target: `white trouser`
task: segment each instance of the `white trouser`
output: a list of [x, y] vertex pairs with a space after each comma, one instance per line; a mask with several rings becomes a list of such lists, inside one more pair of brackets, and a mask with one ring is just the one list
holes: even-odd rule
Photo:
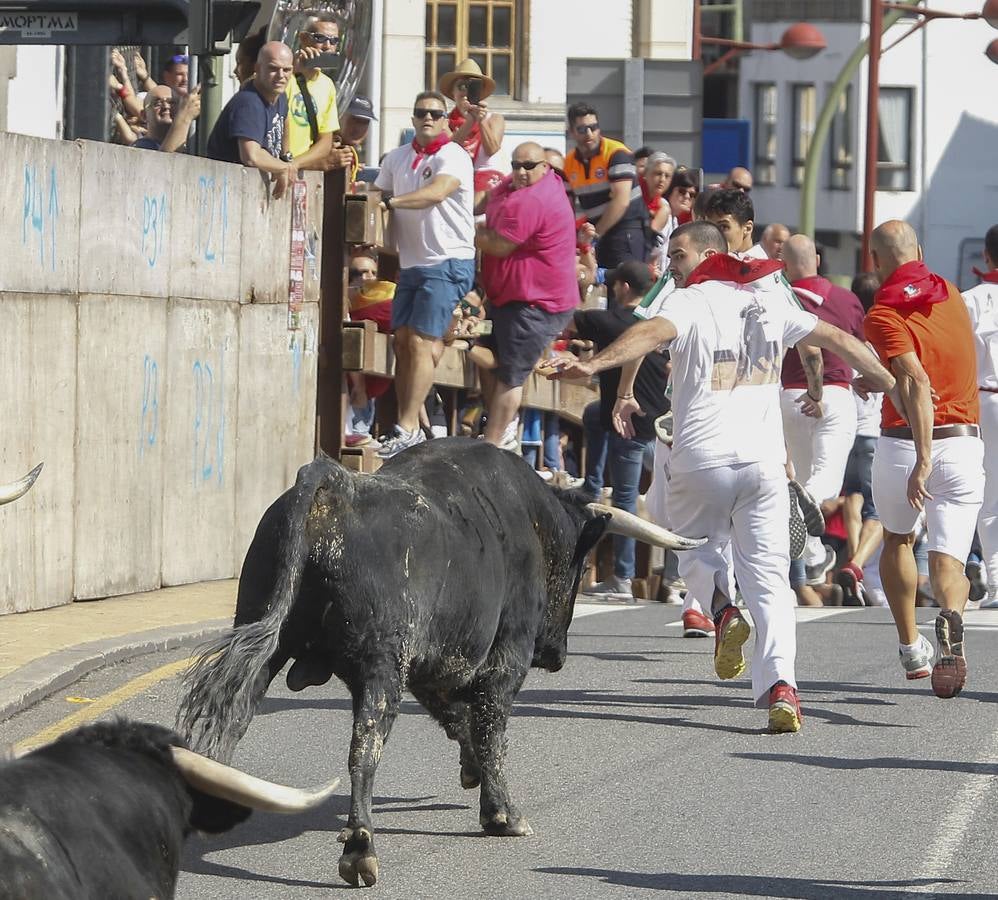
[[717, 467], [691, 472], [673, 473], [669, 487], [669, 512], [672, 528], [682, 534], [709, 537], [706, 545], [679, 554], [679, 569], [689, 588], [708, 609], [716, 585], [732, 600], [736, 594], [725, 552], [733, 554], [734, 574], [757, 631], [752, 662], [752, 692], [757, 706], [768, 706], [768, 691], [778, 679], [796, 687], [794, 668], [796, 652], [795, 598], [788, 582], [789, 558], [789, 496], [782, 461]]
[[[932, 499], [924, 501], [928, 550], [947, 554], [964, 564], [970, 552], [983, 494], [984, 476], [982, 460], [985, 445], [978, 437], [961, 436], [932, 440], [932, 469], [925, 487]], [[914, 530], [919, 514], [907, 501], [907, 482], [915, 461], [914, 441], [881, 436], [878, 441], [873, 463], [872, 477], [874, 502], [883, 527], [894, 534], [908, 534]]]
[[979, 395], [982, 436], [984, 444], [984, 461], [985, 483], [983, 501], [978, 520], [978, 532], [982, 546], [982, 553], [987, 573], [989, 595], [993, 596], [998, 590], [998, 394], [981, 391]]
[[[646, 496], [646, 510], [651, 519], [663, 527], [673, 529], [669, 512], [669, 464], [671, 456], [671, 447], [656, 439], [654, 451], [654, 463], [652, 483]], [[691, 609], [711, 618], [712, 591], [704, 596], [699, 596], [688, 582], [683, 602], [683, 613]], [[722, 550], [727, 566], [730, 582], [734, 579], [730, 541]], [[677, 555], [681, 559], [685, 552], [681, 551]]]
[[[851, 388], [839, 386], [824, 386], [822, 396], [823, 417], [817, 419], [804, 416], [796, 400], [807, 391], [797, 388], [781, 390], [781, 404], [785, 438], [796, 478], [819, 503], [837, 497], [842, 489], [846, 465], [854, 442], [857, 424], [856, 405]], [[812, 566], [820, 563], [826, 558], [821, 538], [809, 536], [803, 558], [806, 565]]]

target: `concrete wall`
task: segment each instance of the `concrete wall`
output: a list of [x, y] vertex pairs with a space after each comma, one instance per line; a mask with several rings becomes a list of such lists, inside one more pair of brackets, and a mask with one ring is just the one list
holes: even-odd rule
[[0, 182], [0, 227], [7, 253], [0, 274], [0, 482], [12, 481], [41, 460], [46, 466], [34, 488], [19, 501], [0, 507], [0, 614], [238, 574], [243, 556], [263, 510], [293, 482], [297, 468], [313, 457], [322, 191], [318, 178], [309, 181], [306, 238], [306, 304], [300, 331], [287, 330], [291, 201], [273, 201], [257, 172], [237, 166], [94, 143], [68, 143], [0, 133], [0, 151], [6, 163]]

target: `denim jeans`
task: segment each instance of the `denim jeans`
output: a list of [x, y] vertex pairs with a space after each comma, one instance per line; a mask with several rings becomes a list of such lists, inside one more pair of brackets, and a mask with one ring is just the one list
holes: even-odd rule
[[586, 465], [584, 490], [588, 493], [598, 497], [604, 485], [604, 469], [606, 461], [609, 434], [602, 426], [600, 420], [600, 401], [594, 401], [587, 405], [583, 413], [583, 423], [586, 445]]
[[[612, 505], [631, 513], [636, 512], [638, 489], [643, 467], [643, 460], [646, 448], [650, 441], [624, 438], [612, 431], [608, 436], [608, 459], [613, 486]], [[635, 539], [614, 534], [614, 574], [619, 578], [633, 578], [635, 571]]]

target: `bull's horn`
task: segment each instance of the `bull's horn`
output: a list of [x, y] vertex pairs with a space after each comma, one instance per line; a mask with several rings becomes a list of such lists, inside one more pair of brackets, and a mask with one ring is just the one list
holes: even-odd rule
[[585, 507], [595, 515], [611, 515], [607, 530], [612, 533], [634, 538], [642, 542], [674, 550], [688, 550], [701, 546], [706, 542], [706, 538], [688, 538], [677, 534], [623, 510], [597, 503], [589, 503]]
[[318, 806], [330, 797], [340, 782], [339, 778], [322, 788], [310, 792], [265, 781], [181, 747], [171, 747], [173, 761], [191, 786], [211, 796], [230, 801], [257, 810], [289, 814], [300, 813]]
[[38, 476], [44, 464], [40, 463], [28, 473], [28, 474], [18, 481], [5, 485], [0, 485], [0, 505], [14, 501], [21, 497], [31, 488]]

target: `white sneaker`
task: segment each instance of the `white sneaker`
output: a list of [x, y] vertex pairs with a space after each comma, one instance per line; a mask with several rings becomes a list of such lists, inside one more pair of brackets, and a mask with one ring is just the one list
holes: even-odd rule
[[979, 609], [998, 609], [998, 591], [993, 593], [989, 591], [985, 599], [982, 600]]
[[899, 647], [900, 661], [908, 680], [918, 679], [930, 676], [932, 672], [932, 663], [935, 653], [933, 645], [920, 633], [916, 647], [911, 652]]
[[516, 453], [520, 453], [519, 428], [519, 417], [517, 416], [505, 427], [499, 446], [501, 448]]
[[379, 439], [380, 448], [377, 452], [380, 458], [387, 459], [409, 448], [425, 442], [426, 438], [421, 428], [417, 428], [414, 432], [409, 432], [396, 425], [392, 433]]
[[625, 600], [629, 601], [633, 600], [632, 583], [630, 578], [619, 578], [612, 574], [607, 580], [597, 583], [590, 588], [579, 592], [588, 596], [602, 599]]

